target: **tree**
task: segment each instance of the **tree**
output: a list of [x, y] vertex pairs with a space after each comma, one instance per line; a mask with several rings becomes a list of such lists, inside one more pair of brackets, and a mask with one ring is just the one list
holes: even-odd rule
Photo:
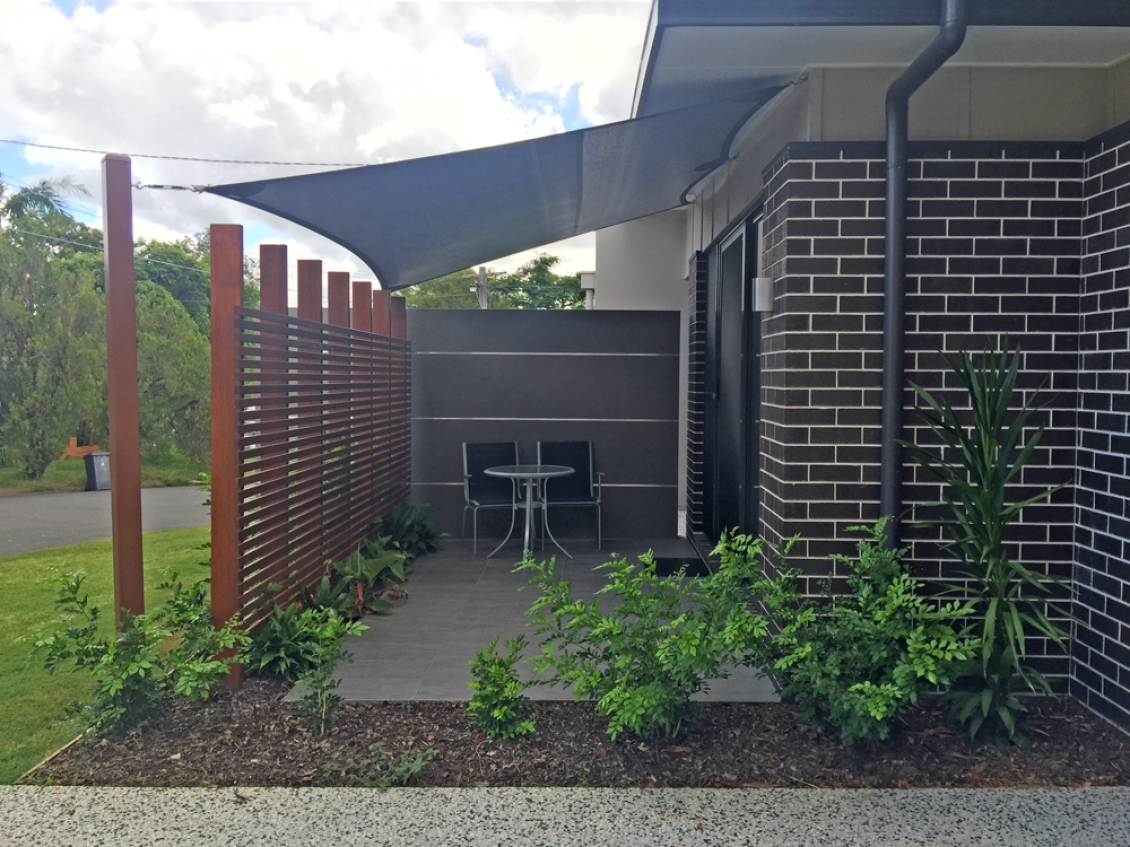
[[181, 303], [163, 288], [147, 281], [139, 281], [137, 302], [139, 394], [139, 431], [142, 455], [159, 456], [178, 450], [196, 459], [207, 460], [210, 446], [210, 348], [208, 338], [198, 331], [196, 323]]
[[495, 281], [492, 286], [510, 300], [514, 309], [584, 309], [585, 299], [579, 281], [579, 275], [560, 276], [552, 272], [552, 268], [559, 262], [559, 258], [548, 254], [539, 254], [535, 259], [522, 266], [518, 270]]
[[201, 253], [192, 239], [186, 238], [179, 242], [168, 242], [139, 240], [135, 252], [135, 274], [140, 289], [142, 280], [151, 283], [167, 291], [181, 304], [206, 339], [210, 333], [210, 273], [207, 255]]
[[33, 215], [46, 217], [61, 216], [70, 217], [66, 209], [64, 196], [73, 195], [90, 197], [89, 191], [82, 185], [75, 183], [68, 175], [57, 179], [45, 179], [18, 191], [13, 192], [0, 180], [0, 222], [12, 219], [20, 219]]
[[54, 264], [45, 243], [16, 243], [7, 230], [0, 231], [0, 440], [8, 457], [17, 458], [25, 474], [37, 478], [64, 449], [68, 440], [83, 424], [99, 414], [105, 395], [105, 325], [103, 301], [96, 290], [96, 280], [87, 269]]
[[[444, 309], [478, 309], [479, 305], [477, 295], [474, 290], [478, 282], [478, 272], [474, 269], [466, 269], [404, 289], [392, 295], [406, 298], [408, 308]], [[488, 281], [488, 309], [514, 309], [509, 298], [501, 292], [494, 290]], [[501, 274], [495, 273], [488, 273], [488, 280], [497, 280]]]
[[[488, 309], [584, 309], [585, 299], [579, 281], [579, 275], [556, 275], [551, 270], [559, 261], [558, 257], [546, 254], [541, 254], [509, 275], [495, 271], [488, 272]], [[473, 289], [478, 281], [478, 273], [473, 269], [467, 269], [407, 288], [403, 294], [409, 308], [466, 309], [480, 308]]]

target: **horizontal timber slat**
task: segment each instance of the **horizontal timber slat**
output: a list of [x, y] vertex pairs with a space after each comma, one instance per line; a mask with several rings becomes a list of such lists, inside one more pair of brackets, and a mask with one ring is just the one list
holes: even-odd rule
[[321, 579], [327, 559], [342, 559], [366, 537], [371, 523], [410, 495], [410, 449], [411, 361], [409, 343], [397, 338], [239, 307], [235, 316], [236, 356], [235, 406], [239, 478], [237, 513], [239, 604], [246, 622], [252, 627], [264, 621], [264, 598], [269, 584], [282, 586], [275, 598], [281, 605], [295, 599], [298, 588]]

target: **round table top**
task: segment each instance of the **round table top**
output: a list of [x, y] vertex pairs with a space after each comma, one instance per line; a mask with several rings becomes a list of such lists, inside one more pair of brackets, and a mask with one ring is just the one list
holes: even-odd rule
[[575, 469], [567, 466], [542, 464], [517, 464], [519, 465], [499, 466], [488, 468], [483, 471], [486, 475], [505, 478], [533, 479], [562, 477], [575, 473]]

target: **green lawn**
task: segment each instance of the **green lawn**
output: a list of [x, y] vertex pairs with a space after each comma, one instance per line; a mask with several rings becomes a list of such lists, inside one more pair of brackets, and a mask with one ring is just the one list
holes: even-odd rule
[[[85, 585], [93, 604], [101, 606], [106, 620], [113, 622], [112, 541], [100, 540], [0, 559], [0, 676], [0, 785], [11, 782], [46, 756], [75, 737], [84, 727], [63, 718], [65, 706], [84, 695], [92, 680], [87, 673], [60, 672], [51, 676], [42, 669], [42, 659], [28, 659], [31, 644], [17, 640], [22, 636], [35, 633], [62, 623], [66, 616], [55, 614], [53, 604], [59, 577], [82, 568], [88, 575]], [[186, 584], [208, 576], [208, 568], [200, 564], [208, 555], [198, 547], [209, 539], [209, 527], [151, 532], [144, 536], [146, 607], [154, 610], [164, 599], [153, 588], [176, 572]]]
[[[42, 479], [32, 480], [23, 478], [18, 468], [0, 467], [0, 489], [16, 489], [26, 491], [80, 491], [85, 489], [86, 481], [85, 460], [70, 458], [56, 461], [47, 467]], [[199, 475], [208, 471], [207, 465], [180, 454], [171, 454], [141, 462], [141, 480], [143, 485], [156, 486], [176, 486], [194, 484]]]

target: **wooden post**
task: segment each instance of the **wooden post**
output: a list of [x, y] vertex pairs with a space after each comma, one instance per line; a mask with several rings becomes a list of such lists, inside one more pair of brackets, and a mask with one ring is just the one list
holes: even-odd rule
[[402, 297], [390, 297], [390, 335], [395, 338], [401, 340], [407, 340], [406, 321], [406, 299]]
[[298, 260], [298, 318], [322, 323], [322, 264], [320, 260]]
[[349, 315], [350, 307], [350, 274], [346, 272], [329, 272], [327, 276], [328, 280], [328, 296], [327, 323], [338, 326], [349, 327], [350, 323]]
[[[242, 303], [243, 285], [243, 228], [239, 225], [212, 225], [210, 229], [211, 315], [211, 468], [212, 472], [211, 571], [211, 595], [213, 624], [218, 628], [240, 611], [238, 525], [238, 490], [239, 484], [237, 366], [235, 311]], [[237, 690], [241, 683], [240, 668], [234, 665], [228, 677], [229, 686]]]
[[352, 328], [366, 332], [372, 332], [372, 283], [355, 281], [352, 285], [352, 303], [351, 324]]
[[116, 622], [121, 625], [123, 608], [136, 615], [144, 613], [144, 589], [141, 517], [136, 298], [132, 228], [131, 161], [128, 156], [112, 154], [103, 157], [105, 302], [107, 327], [107, 354], [113, 562]]
[[391, 335], [391, 309], [389, 292], [383, 290], [373, 291], [373, 308], [372, 321], [374, 334]]
[[288, 312], [288, 291], [287, 246], [261, 244], [260, 249], [260, 310], [286, 316]]

